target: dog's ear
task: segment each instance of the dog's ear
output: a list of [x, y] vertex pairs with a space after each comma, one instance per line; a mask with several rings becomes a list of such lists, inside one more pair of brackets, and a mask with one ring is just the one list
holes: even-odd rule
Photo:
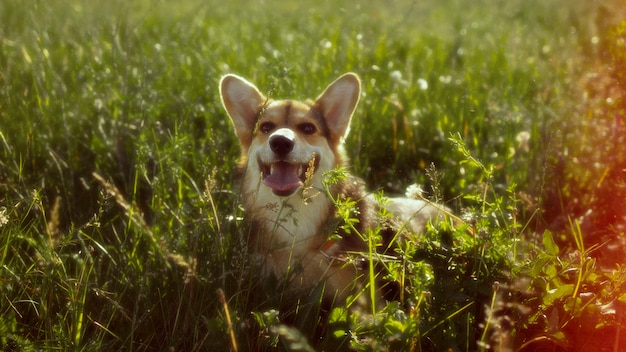
[[220, 94], [222, 103], [232, 120], [238, 137], [242, 145], [249, 145], [259, 112], [266, 99], [253, 84], [242, 78], [236, 75], [228, 74], [221, 79], [220, 86]]
[[335, 141], [339, 141], [348, 133], [351, 118], [359, 100], [360, 94], [360, 81], [357, 75], [353, 73], [346, 73], [331, 83], [317, 99], [315, 105], [320, 111], [325, 120], [332, 137]]

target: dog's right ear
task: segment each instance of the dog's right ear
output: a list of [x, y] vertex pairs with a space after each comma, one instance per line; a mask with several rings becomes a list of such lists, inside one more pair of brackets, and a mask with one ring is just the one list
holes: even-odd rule
[[251, 144], [252, 133], [257, 121], [259, 113], [266, 99], [253, 84], [242, 78], [232, 74], [228, 74], [221, 79], [220, 86], [220, 96], [223, 105], [233, 122], [238, 137], [243, 147]]

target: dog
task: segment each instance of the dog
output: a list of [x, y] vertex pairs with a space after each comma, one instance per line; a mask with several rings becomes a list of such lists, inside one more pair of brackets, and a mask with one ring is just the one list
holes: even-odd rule
[[[331, 83], [315, 101], [275, 100], [266, 97], [251, 83], [237, 75], [229, 74], [222, 77], [220, 84], [220, 95], [223, 106], [230, 117], [241, 147], [241, 158], [239, 168], [242, 174], [241, 191], [244, 210], [252, 228], [250, 241], [252, 250], [261, 261], [263, 276], [284, 280], [288, 289], [297, 292], [309, 292], [318, 285], [323, 284], [323, 299], [333, 305], [346, 304], [348, 298], [356, 298], [347, 303], [366, 306], [379, 305], [385, 298], [384, 285], [371, 282], [368, 268], [372, 261], [386, 253], [394, 253], [392, 249], [397, 241], [424, 231], [427, 223], [441, 221], [449, 211], [446, 207], [422, 199], [390, 198], [384, 202], [367, 191], [362, 180], [345, 172], [349, 162], [344, 150], [344, 141], [361, 93], [361, 81], [355, 73], [346, 73]], [[358, 221], [352, 221], [352, 229], [338, 214], [336, 204], [338, 202], [353, 202], [350, 217], [354, 216]], [[368, 231], [377, 231], [381, 241], [376, 248], [378, 253], [374, 256], [367, 242]], [[345, 171], [333, 182], [329, 182], [329, 175], [340, 170]], [[366, 291], [369, 285], [377, 285], [373, 294], [359, 294]], [[376, 281], [381, 280], [380, 266], [376, 265]], [[381, 206], [391, 215], [382, 217]]]

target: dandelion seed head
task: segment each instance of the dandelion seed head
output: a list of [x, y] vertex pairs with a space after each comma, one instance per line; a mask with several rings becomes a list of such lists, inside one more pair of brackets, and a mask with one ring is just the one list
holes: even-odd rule
[[424, 192], [422, 186], [417, 184], [413, 184], [409, 186], [408, 186], [405, 192], [405, 196], [408, 198], [418, 199], [422, 199], [423, 197]]

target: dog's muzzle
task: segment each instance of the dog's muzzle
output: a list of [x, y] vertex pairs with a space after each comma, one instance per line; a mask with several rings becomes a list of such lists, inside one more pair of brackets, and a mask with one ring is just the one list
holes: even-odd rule
[[259, 167], [262, 173], [263, 181], [264, 185], [271, 188], [274, 194], [278, 196], [284, 197], [292, 195], [296, 190], [304, 185], [317, 169], [319, 165], [319, 155], [313, 154], [310, 159], [304, 163], [290, 161], [288, 156], [294, 147], [294, 140], [282, 134], [278, 134], [270, 137], [268, 145], [278, 160], [267, 163], [258, 158]]

